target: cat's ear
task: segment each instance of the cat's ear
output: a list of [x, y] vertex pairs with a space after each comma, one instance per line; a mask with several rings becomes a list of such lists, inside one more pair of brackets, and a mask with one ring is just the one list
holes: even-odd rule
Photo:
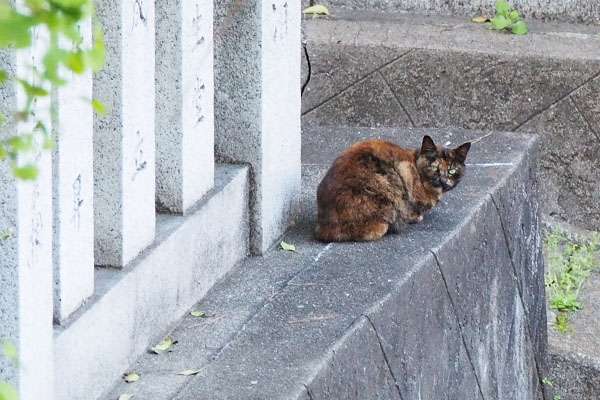
[[465, 162], [467, 154], [471, 146], [471, 142], [466, 142], [455, 149], [456, 161], [463, 163]]
[[426, 134], [423, 138], [423, 139], [420, 152], [423, 154], [434, 154], [438, 151], [437, 150], [436, 146], [431, 137], [427, 135]]

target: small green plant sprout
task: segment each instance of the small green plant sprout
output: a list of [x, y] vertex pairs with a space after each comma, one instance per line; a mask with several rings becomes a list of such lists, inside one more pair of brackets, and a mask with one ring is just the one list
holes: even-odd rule
[[595, 232], [588, 236], [576, 239], [570, 238], [564, 230], [557, 229], [547, 236], [544, 245], [548, 258], [548, 270], [545, 277], [545, 282], [549, 292], [549, 308], [559, 312], [555, 324], [558, 330], [563, 333], [568, 332], [568, 317], [566, 313], [577, 311], [583, 307], [578, 299], [581, 287], [592, 271], [599, 268], [600, 244], [600, 234]]
[[542, 379], [542, 383], [551, 387], [553, 387], [553, 385], [551, 381], [551, 380], [546, 377], [545, 377]]
[[501, 31], [505, 30], [517, 35], [523, 35], [527, 34], [528, 30], [527, 24], [521, 19], [518, 11], [512, 9], [508, 2], [504, 1], [496, 1], [496, 14], [490, 21], [490, 29]]

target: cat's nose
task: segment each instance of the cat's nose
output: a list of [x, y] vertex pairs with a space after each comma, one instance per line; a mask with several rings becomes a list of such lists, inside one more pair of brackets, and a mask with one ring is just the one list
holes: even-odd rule
[[452, 189], [453, 186], [452, 183], [451, 183], [446, 180], [442, 179], [441, 182], [442, 188], [444, 191], [448, 191], [448, 190]]

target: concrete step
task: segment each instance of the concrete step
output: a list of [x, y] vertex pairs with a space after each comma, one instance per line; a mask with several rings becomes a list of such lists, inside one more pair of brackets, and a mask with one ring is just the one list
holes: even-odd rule
[[402, 15], [361, 14], [341, 16], [327, 20], [305, 20], [304, 25], [312, 69], [311, 79], [303, 98], [303, 124], [318, 125], [439, 127], [454, 126], [469, 129], [519, 131], [540, 134], [542, 141], [541, 165], [543, 213], [589, 229], [600, 229], [600, 192], [596, 184], [600, 179], [600, 92], [600, 39], [597, 28], [581, 25], [532, 22], [529, 35], [521, 36], [492, 32], [483, 24], [472, 23], [469, 18], [451, 18]]
[[216, 165], [214, 188], [184, 215], [157, 215], [156, 242], [123, 270], [100, 268], [95, 271], [95, 291], [93, 297], [63, 325], [55, 325], [54, 334], [55, 400], [90, 400], [99, 398], [147, 348], [164, 336], [195, 302], [202, 298], [212, 286], [238, 262], [248, 255], [248, 180], [247, 167]]
[[[338, 0], [319, 0], [314, 3], [326, 5], [334, 16], [346, 12], [356, 13], [369, 12], [392, 13], [423, 13], [447, 16], [494, 16], [496, 0], [472, 0], [468, 1], [460, 0]], [[600, 4], [595, 0], [509, 0], [508, 3], [526, 19], [553, 20], [595, 24], [600, 24]], [[311, 0], [302, 0], [303, 8], [309, 6]]]
[[561, 395], [563, 399], [574, 400], [597, 400], [600, 396], [600, 301], [600, 273], [596, 272], [591, 274], [589, 278], [583, 286], [579, 298], [583, 305], [583, 309], [569, 316], [569, 331], [565, 333], [560, 333], [555, 326], [556, 315], [553, 310], [548, 310], [548, 332], [549, 344], [548, 377], [553, 385], [555, 394]]
[[[456, 144], [480, 136], [481, 132], [409, 129], [309, 128], [303, 131], [303, 181], [302, 214], [299, 224], [285, 235], [284, 240], [295, 245], [300, 253], [273, 250], [240, 263], [193, 308], [207, 314], [206, 319], [187, 315], [170, 334], [178, 342], [164, 355], [145, 353], [128, 371], [140, 374], [140, 381], [128, 384], [119, 379], [104, 399], [114, 399], [127, 392], [137, 399], [357, 399], [388, 398], [541, 399], [546, 347], [544, 295], [537, 194], [536, 164], [539, 146], [534, 136], [497, 133], [471, 148], [467, 177], [423, 221], [399, 235], [387, 236], [377, 242], [321, 244], [313, 238], [316, 186], [339, 151], [355, 141], [376, 136], [416, 148], [425, 132], [439, 142]], [[201, 369], [196, 376], [177, 375], [179, 371]]]

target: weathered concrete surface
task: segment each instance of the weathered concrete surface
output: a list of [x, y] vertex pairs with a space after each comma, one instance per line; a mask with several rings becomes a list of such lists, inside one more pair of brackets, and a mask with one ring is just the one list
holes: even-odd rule
[[[544, 293], [536, 283], [528, 287], [511, 249], [519, 245], [542, 276], [539, 239], [539, 220], [532, 217], [523, 234], [533, 236], [522, 244], [514, 243], [510, 233], [519, 218], [507, 219], [502, 213], [522, 214], [526, 206], [535, 211], [535, 171], [526, 160], [538, 156], [535, 136], [497, 134], [474, 146], [469, 157], [468, 176], [422, 222], [401, 233], [370, 243], [322, 244], [311, 236], [316, 214], [314, 198], [316, 187], [339, 150], [358, 140], [373, 137], [390, 139], [416, 147], [426, 131], [439, 141], [456, 144], [480, 134], [441, 130], [345, 129], [316, 128], [303, 131], [303, 179], [302, 218], [297, 227], [285, 235], [284, 240], [297, 246], [300, 254], [275, 250], [244, 262], [209, 292], [205, 299], [194, 307], [210, 316], [204, 319], [187, 316], [170, 335], [178, 341], [172, 352], [159, 356], [146, 353], [129, 369], [141, 374], [141, 380], [133, 384], [118, 383], [103, 399], [117, 398], [120, 393], [131, 393], [140, 398], [165, 399], [217, 398], [222, 399], [324, 399], [337, 398], [426, 399], [541, 398], [540, 382], [544, 366], [535, 362], [535, 350], [543, 361], [546, 349], [545, 340], [531, 335], [532, 317], [544, 320]], [[197, 376], [183, 377], [175, 374], [181, 370], [203, 368]], [[501, 190], [505, 187], [521, 187], [522, 178], [531, 183], [524, 192]], [[522, 288], [532, 296], [521, 295]], [[531, 310], [543, 310], [539, 316]]]
[[[429, 13], [433, 14], [463, 16], [491, 16], [495, 14], [495, 1], [488, 0], [367, 0], [324, 0], [317, 2], [329, 7], [331, 12], [335, 15], [339, 12], [350, 10], [354, 12], [366, 11], [377, 12], [402, 12]], [[596, 24], [600, 23], [600, 4], [595, 0], [513, 0], [509, 2], [514, 9], [518, 10], [522, 17], [527, 19], [531, 18], [577, 22]], [[310, 0], [302, 0], [303, 7], [308, 7]]]
[[543, 213], [592, 229], [600, 229], [600, 190], [596, 184], [600, 179], [600, 162], [596, 156], [600, 150], [600, 61], [600, 38], [591, 27], [562, 24], [531, 24], [531, 33], [524, 37], [498, 34], [467, 20], [395, 15], [385, 17], [368, 15], [369, 20], [326, 20], [305, 21], [309, 52], [314, 73], [303, 99], [303, 124], [327, 125], [444, 127], [455, 126], [470, 129], [494, 129], [535, 133], [541, 135], [541, 188]]
[[96, 270], [96, 289], [93, 297], [62, 326], [55, 326], [54, 352], [55, 384], [54, 400], [87, 400], [98, 398], [114, 380], [162, 334], [168, 329], [231, 268], [248, 254], [248, 176], [246, 167], [232, 166], [217, 166], [214, 189], [184, 216], [158, 215], [156, 242], [143, 253], [125, 270], [100, 268]]

